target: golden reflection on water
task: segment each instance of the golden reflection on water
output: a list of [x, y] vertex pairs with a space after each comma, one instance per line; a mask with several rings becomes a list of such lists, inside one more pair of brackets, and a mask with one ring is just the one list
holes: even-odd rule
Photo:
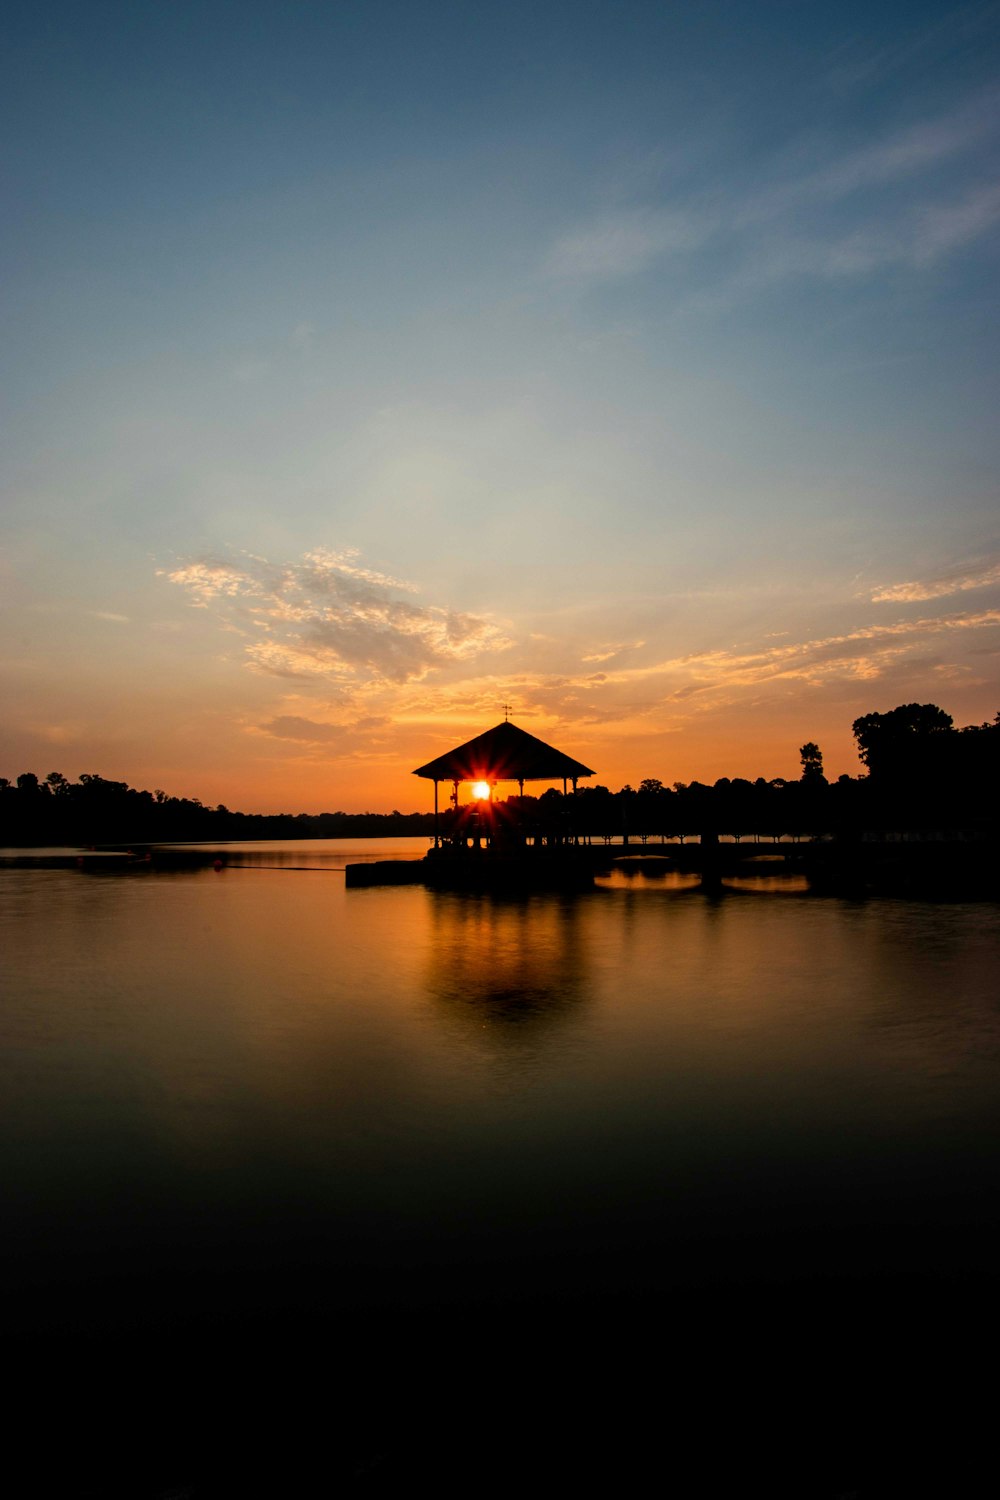
[[[455, 1430], [473, 1433], [464, 1473], [478, 1476], [510, 1444], [534, 1476], [522, 1415], [529, 1405], [557, 1449], [554, 1489], [564, 1480], [563, 1434], [586, 1427], [609, 1434], [615, 1478], [639, 1425], [656, 1434], [681, 1390], [706, 1414], [698, 1431], [699, 1484], [706, 1451], [748, 1401], [751, 1423], [766, 1435], [768, 1452], [755, 1477], [771, 1485], [775, 1446], [795, 1427], [788, 1394], [801, 1389], [803, 1408], [830, 1410], [830, 1423], [797, 1480], [779, 1493], [847, 1493], [867, 1485], [868, 1469], [812, 1484], [816, 1452], [837, 1451], [863, 1403], [885, 1420], [885, 1393], [897, 1388], [912, 1348], [919, 1402], [926, 1399], [928, 1372], [950, 1383], [956, 1367], [977, 1367], [962, 1349], [960, 1361], [928, 1354], [935, 1317], [983, 1337], [975, 1291], [956, 1317], [953, 1292], [996, 1265], [997, 1160], [1000, 1158], [999, 918], [988, 906], [806, 899], [785, 881], [706, 894], [688, 877], [619, 871], [580, 897], [439, 894], [419, 887], [346, 891], [342, 876], [280, 868], [90, 877], [66, 871], [0, 871], [0, 1161], [9, 1229], [0, 1245], [5, 1290], [21, 1311], [23, 1347], [40, 1346], [37, 1324], [45, 1314], [78, 1345], [80, 1325], [95, 1330], [72, 1394], [75, 1407], [91, 1392], [101, 1481], [122, 1417], [123, 1386], [144, 1412], [161, 1404], [156, 1441], [137, 1440], [131, 1492], [154, 1492], [144, 1481], [151, 1452], [173, 1459], [181, 1435], [203, 1415], [231, 1463], [239, 1447], [250, 1470], [259, 1460], [257, 1427], [276, 1438], [283, 1467], [311, 1412], [324, 1465], [338, 1444], [352, 1455], [345, 1391], [382, 1435], [415, 1414], [436, 1451], [421, 1450], [429, 1473]], [[50, 1393], [51, 1367], [24, 1383], [48, 1425], [64, 1421]], [[401, 1445], [398, 1489], [413, 1478], [413, 1446]], [[577, 1468], [589, 1464], [589, 1430], [573, 1444]], [[887, 1321], [885, 1287], [896, 1287], [899, 1321]], [[283, 1475], [268, 1493], [312, 1492]], [[659, 1366], [672, 1362], [675, 1384], [665, 1401]], [[510, 1402], [533, 1372], [535, 1400]], [[123, 1353], [108, 1330], [138, 1331]]]
[[724, 890], [741, 891], [749, 893], [764, 893], [772, 895], [802, 895], [810, 893], [810, 883], [805, 875], [785, 874], [758, 874], [743, 876], [725, 876], [721, 883]]
[[806, 1140], [895, 1136], [994, 1116], [1000, 1045], [996, 989], [997, 923], [992, 909], [803, 899], [796, 877], [764, 875], [727, 880], [730, 890], [706, 896], [691, 875], [615, 872], [582, 897], [540, 894], [518, 899], [401, 888], [345, 891], [342, 877], [259, 869], [89, 879], [71, 872], [6, 872], [2, 928], [8, 975], [0, 1056], [0, 1115], [7, 1127], [6, 1163], [19, 1175], [127, 1156], [168, 1155], [196, 1174], [285, 1162], [328, 1174], [383, 1172], [443, 1144], [534, 1130], [537, 1153], [592, 1151], [613, 1136], [676, 1154], [700, 1137], [699, 1151], [788, 1153]]
[[679, 871], [670, 867], [667, 861], [646, 857], [640, 862], [636, 861], [621, 865], [606, 873], [598, 873], [595, 883], [599, 889], [620, 890], [629, 889], [646, 884], [660, 889], [674, 891], [697, 891], [701, 885], [700, 876], [696, 873]]
[[430, 940], [426, 948], [425, 986], [443, 1018], [478, 1032], [488, 1027], [510, 1036], [548, 1026], [578, 998], [584, 985], [583, 970], [586, 961], [585, 928], [578, 900], [545, 894], [520, 899], [486, 894], [462, 895], [442, 892], [433, 894], [429, 906]]

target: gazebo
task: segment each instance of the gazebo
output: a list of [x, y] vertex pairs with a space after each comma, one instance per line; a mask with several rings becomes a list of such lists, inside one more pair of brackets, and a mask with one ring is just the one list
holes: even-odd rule
[[459, 783], [470, 782], [480, 784], [485, 788], [484, 799], [490, 801], [497, 782], [516, 782], [523, 798], [525, 781], [562, 781], [564, 796], [570, 782], [575, 793], [579, 778], [593, 776], [595, 772], [570, 756], [505, 720], [482, 734], [458, 746], [412, 772], [434, 782], [435, 846], [439, 846], [438, 819], [438, 787], [440, 782], [452, 782], [453, 800], [457, 808]]

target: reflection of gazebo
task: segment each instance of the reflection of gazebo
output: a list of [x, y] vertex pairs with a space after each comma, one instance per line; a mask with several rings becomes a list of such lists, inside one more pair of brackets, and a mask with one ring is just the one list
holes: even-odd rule
[[575, 793], [578, 779], [596, 774], [583, 764], [505, 720], [488, 731], [455, 748], [418, 769], [413, 774], [434, 781], [435, 845], [439, 842], [437, 827], [439, 782], [453, 782], [453, 800], [457, 808], [459, 784], [465, 782], [485, 783], [491, 796], [497, 782], [516, 782], [523, 798], [525, 781], [562, 781], [564, 796], [570, 782]]

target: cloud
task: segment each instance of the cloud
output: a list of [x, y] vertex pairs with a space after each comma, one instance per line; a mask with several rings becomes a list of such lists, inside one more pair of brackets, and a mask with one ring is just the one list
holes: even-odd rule
[[275, 737], [310, 743], [326, 743], [342, 740], [347, 732], [345, 726], [323, 722], [314, 721], [300, 716], [288, 715], [277, 717], [259, 726], [260, 731]]
[[990, 230], [1000, 218], [1000, 185], [990, 184], [967, 193], [959, 199], [930, 205], [920, 210], [914, 221], [909, 239], [908, 256], [915, 265], [927, 265], [945, 255], [962, 248]]
[[923, 271], [972, 244], [1000, 222], [1000, 186], [990, 184], [967, 189], [963, 194], [875, 211], [864, 223], [835, 229], [819, 224], [813, 238], [789, 227], [791, 220], [770, 226], [766, 232], [748, 238], [740, 264], [721, 285], [722, 293], [739, 294], [787, 280], [809, 278], [834, 281], [863, 278], [897, 266]]
[[[688, 272], [700, 277], [708, 265], [719, 279], [715, 292], [744, 293], [783, 279], [809, 277], [831, 279], [868, 276], [895, 265], [926, 269], [977, 241], [1000, 220], [1000, 186], [981, 158], [1000, 128], [993, 94], [978, 93], [949, 113], [918, 121], [835, 156], [817, 159], [808, 168], [768, 177], [768, 163], [761, 163], [756, 186], [751, 179], [714, 198], [709, 209], [700, 195], [667, 208], [650, 204], [603, 215], [562, 235], [548, 251], [545, 274], [583, 287], [642, 274], [668, 257], [689, 258]], [[689, 257], [708, 245], [712, 256]]]
[[586, 663], [602, 663], [610, 660], [624, 652], [640, 649], [647, 643], [640, 639], [634, 641], [603, 645], [598, 647], [593, 651], [582, 656], [581, 660]]
[[[514, 718], [545, 738], [579, 730], [581, 759], [594, 735], [674, 734], [704, 716], [794, 701], [819, 690], [847, 700], [865, 698], [871, 690], [913, 692], [912, 682], [937, 680], [965, 669], [978, 649], [996, 649], [1000, 610], [992, 607], [880, 621], [883, 609], [866, 605], [870, 617], [836, 633], [770, 633], [742, 642], [654, 654], [656, 636], [579, 640], [575, 616], [551, 639], [524, 638], [518, 652], [496, 621], [424, 603], [412, 585], [370, 565], [355, 552], [327, 549], [281, 565], [245, 555], [188, 560], [168, 574], [220, 626], [241, 633], [239, 654], [248, 667], [288, 686], [279, 703], [245, 721], [248, 730], [299, 758], [417, 756], [432, 725], [444, 743], [458, 741], [503, 717], [503, 705], [512, 704]], [[893, 585], [878, 593], [916, 587], [917, 593], [893, 596], [898, 607], [921, 593], [929, 597], [994, 577], [995, 565], [988, 561], [927, 585]]]
[[397, 698], [395, 708], [399, 718], [454, 720], [463, 725], [492, 715], [501, 701], [514, 702], [516, 718], [526, 717], [546, 727], [614, 725], [621, 733], [655, 725], [658, 733], [675, 731], [692, 716], [822, 687], [848, 693], [896, 674], [945, 676], [961, 670], [961, 663], [933, 643], [947, 637], [970, 636], [1000, 627], [1000, 610], [989, 610], [864, 625], [844, 633], [782, 642], [764, 636], [759, 646], [712, 649], [664, 659], [642, 666], [613, 666], [579, 675], [547, 673], [523, 669], [500, 675], [452, 681]]
[[928, 267], [945, 256], [958, 251], [989, 230], [1000, 218], [1000, 186], [992, 185], [967, 192], [961, 198], [924, 204], [902, 216], [894, 223], [863, 228], [826, 245], [816, 244], [802, 246], [802, 270], [832, 277], [864, 275], [894, 264], [908, 265], [916, 269]]
[[747, 216], [772, 217], [807, 200], [839, 201], [866, 190], [905, 180], [938, 166], [974, 148], [997, 127], [995, 100], [992, 94], [979, 94], [945, 115], [918, 122], [874, 141], [766, 190], [750, 200], [746, 206]]
[[926, 601], [955, 593], [982, 588], [1000, 582], [1000, 563], [982, 564], [970, 570], [945, 574], [929, 580], [919, 581], [909, 581], [881, 587], [871, 594], [872, 603]]
[[666, 254], [691, 250], [704, 240], [708, 228], [692, 215], [654, 210], [637, 210], [607, 215], [562, 237], [550, 250], [547, 265], [548, 274], [558, 279], [576, 282], [594, 282], [618, 279], [639, 273]]
[[312, 719], [303, 715], [289, 713], [277, 716], [264, 723], [249, 726], [251, 732], [310, 745], [329, 748], [334, 745], [339, 755], [371, 749], [380, 734], [390, 726], [390, 721], [385, 715], [366, 715], [344, 722]]
[[311, 582], [319, 590], [328, 589], [331, 577], [338, 579], [352, 578], [384, 588], [398, 589], [413, 593], [418, 592], [415, 584], [362, 567], [356, 561], [359, 554], [357, 549], [345, 549], [338, 551], [327, 549], [316, 549], [305, 555], [306, 565], [312, 565]]
[[90, 612], [94, 618], [113, 623], [129, 623], [129, 617], [123, 614], [104, 610], [94, 610]]
[[237, 560], [199, 559], [162, 573], [186, 590], [195, 606], [214, 609], [223, 628], [238, 631], [249, 639], [244, 651], [248, 662], [256, 670], [286, 677], [323, 677], [342, 682], [403, 682], [422, 678], [430, 669], [508, 647], [511, 643], [496, 622], [463, 612], [420, 604], [400, 594], [413, 594], [415, 586], [361, 565], [356, 549], [337, 551], [318, 549], [292, 564], [274, 565], [262, 558], [246, 555]]
[[64, 723], [36, 723], [30, 726], [31, 730], [41, 739], [54, 746], [73, 746], [79, 743], [81, 738], [86, 732], [86, 726], [79, 721]]
[[616, 675], [621, 679], [677, 674], [697, 677], [705, 685], [719, 684], [746, 686], [779, 678], [816, 684], [835, 676], [871, 678], [908, 650], [908, 638], [922, 639], [930, 635], [1000, 626], [1000, 610], [993, 609], [969, 614], [956, 614], [867, 626], [843, 634], [755, 651], [717, 650], [664, 661], [647, 667], [628, 669]]
[[804, 187], [817, 195], [837, 197], [906, 177], [935, 165], [969, 148], [983, 133], [989, 122], [978, 108], [973, 114], [966, 110], [945, 118], [919, 124], [848, 155], [832, 166], [814, 176]]
[[838, 50], [830, 75], [830, 82], [836, 90], [853, 89], [859, 86], [869, 89], [902, 70], [931, 55], [935, 72], [939, 71], [941, 59], [949, 55], [958, 45], [991, 46], [996, 28], [996, 6], [991, 3], [942, 8], [942, 13], [928, 25], [912, 32], [905, 28], [889, 42], [871, 45], [864, 31], [853, 34]]
[[250, 581], [250, 575], [221, 562], [207, 559], [190, 563], [172, 571], [158, 570], [158, 576], [167, 576], [170, 581], [185, 586], [197, 604], [203, 606], [221, 597], [236, 597]]

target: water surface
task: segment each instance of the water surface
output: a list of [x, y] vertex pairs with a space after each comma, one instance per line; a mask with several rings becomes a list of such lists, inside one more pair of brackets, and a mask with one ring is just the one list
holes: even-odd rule
[[[279, 1468], [323, 1440], [330, 1474], [350, 1488], [443, 1464], [455, 1483], [484, 1457], [476, 1421], [516, 1386], [532, 1407], [471, 1486], [480, 1491], [531, 1451], [556, 1474], [599, 1465], [626, 1474], [622, 1443], [647, 1456], [667, 1401], [691, 1423], [741, 1424], [746, 1470], [799, 1493], [836, 1493], [890, 1462], [872, 1416], [880, 1401], [939, 1388], [938, 1418], [948, 1410], [941, 1365], [964, 1359], [969, 1320], [992, 1319], [1000, 1170], [1000, 1004], [996, 907], [810, 898], [795, 879], [747, 875], [713, 898], [676, 874], [613, 874], [589, 894], [492, 897], [402, 887], [344, 890], [344, 859], [397, 852], [340, 840], [244, 848], [245, 866], [181, 873], [0, 870], [0, 929], [5, 971], [0, 1060], [3, 1177], [9, 1225], [3, 1264], [16, 1347], [66, 1377], [60, 1400], [78, 1415], [83, 1469], [96, 1464], [89, 1370], [121, 1417], [102, 1472], [155, 1481], [249, 1484], [247, 1451], [222, 1440], [213, 1411], [255, 1411], [275, 1437], [265, 1454]], [[761, 1379], [806, 1443], [761, 1443]], [[443, 1452], [431, 1442], [438, 1400], [462, 1416]], [[309, 1437], [290, 1442], [291, 1412], [310, 1411]], [[553, 1444], [568, 1419], [578, 1438]]]

